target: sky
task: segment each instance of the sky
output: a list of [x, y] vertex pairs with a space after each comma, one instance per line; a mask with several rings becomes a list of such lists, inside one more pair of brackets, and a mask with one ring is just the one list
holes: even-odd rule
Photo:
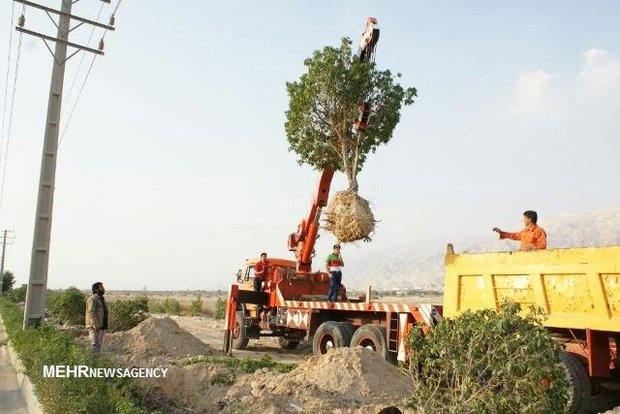
[[[151, 0], [147, 3], [123, 0], [116, 14], [116, 30], [105, 35], [105, 56], [96, 58], [76, 104], [76, 99], [93, 57], [79, 52], [67, 64], [61, 128], [67, 127], [58, 154], [48, 287], [88, 289], [94, 281], [102, 280], [109, 289], [185, 290], [190, 289], [227, 289], [244, 260], [265, 251], [271, 256], [292, 258], [285, 241], [308, 209], [318, 173], [308, 166], [298, 166], [296, 155], [288, 151], [284, 125], [288, 101], [285, 84], [304, 74], [303, 60], [326, 45], [338, 45], [343, 35], [358, 41], [368, 16], [377, 17], [381, 31], [375, 60], [380, 68], [402, 73], [401, 84], [419, 89], [415, 105], [404, 108], [391, 142], [370, 155], [359, 177], [360, 195], [368, 199], [379, 222], [372, 243], [345, 246], [342, 253], [349, 262], [391, 247], [435, 238], [491, 236], [492, 226], [518, 230], [524, 209], [537, 209], [542, 225], [546, 216], [619, 208], [620, 144], [620, 3], [607, 1], [472, 1], [468, 2], [372, 1], [294, 1], [232, 2]], [[6, 269], [14, 272], [18, 284], [25, 283], [29, 274], [35, 208], [52, 59], [43, 41], [23, 34], [12, 122], [9, 118], [19, 36], [12, 28], [23, 6], [4, 1], [0, 8], [0, 100], [8, 90], [0, 171], [5, 171], [0, 216], [0, 229], [14, 230], [15, 240], [7, 246]], [[106, 21], [119, 0], [106, 5], [94, 0], [84, 0], [74, 4], [73, 14]], [[56, 29], [44, 13], [28, 7], [25, 27], [53, 35]], [[96, 47], [102, 34], [83, 26], [72, 32], [71, 41]], [[334, 239], [327, 233], [317, 242], [315, 268], [321, 267]], [[338, 173], [331, 192], [346, 188], [346, 179]], [[59, 9], [60, 0], [40, 0], [41, 4]]]

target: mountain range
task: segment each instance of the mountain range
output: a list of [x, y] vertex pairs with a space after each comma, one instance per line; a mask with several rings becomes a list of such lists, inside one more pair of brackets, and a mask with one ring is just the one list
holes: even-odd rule
[[[471, 252], [509, 251], [518, 249], [518, 242], [502, 240], [486, 235], [477, 237], [448, 239], [435, 239], [401, 244], [389, 249], [374, 249], [370, 246], [364, 249], [365, 254], [358, 254], [348, 260], [345, 285], [357, 288], [370, 285], [377, 289], [414, 289], [443, 290], [444, 259], [447, 243], [453, 243], [456, 253]], [[589, 213], [563, 214], [546, 218], [544, 227], [548, 235], [548, 249], [593, 246], [620, 245], [620, 209]]]

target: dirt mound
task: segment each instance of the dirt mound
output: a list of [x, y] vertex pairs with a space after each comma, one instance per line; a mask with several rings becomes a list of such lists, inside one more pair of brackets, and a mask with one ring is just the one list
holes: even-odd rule
[[104, 350], [114, 353], [138, 355], [143, 357], [152, 356], [167, 356], [177, 358], [202, 355], [212, 355], [218, 352], [178, 326], [176, 322], [169, 318], [156, 318], [150, 317], [134, 328], [128, 331], [109, 334], [105, 337]]
[[[165, 378], [147, 378], [134, 380], [146, 396], [146, 399], [156, 403], [158, 399], [171, 402], [178, 407], [188, 407], [191, 411], [183, 409], [177, 411], [184, 413], [190, 412], [205, 413], [219, 412], [219, 402], [225, 394], [235, 377], [233, 372], [228, 367], [221, 365], [215, 365], [198, 363], [186, 366], [169, 366]], [[175, 412], [170, 406], [168, 412]]]
[[336, 193], [328, 205], [325, 229], [333, 233], [340, 242], [350, 242], [369, 238], [375, 227], [375, 219], [367, 201], [354, 192], [348, 191], [341, 191]]
[[363, 348], [339, 348], [331, 350], [324, 356], [313, 356], [288, 374], [278, 374], [259, 372], [242, 379], [230, 389], [225, 400], [231, 410], [242, 408], [247, 412], [284, 413], [307, 412], [331, 412], [338, 409], [343, 413], [376, 413], [382, 408], [393, 404], [401, 406], [403, 401], [412, 391], [413, 381], [384, 360], [376, 352]]

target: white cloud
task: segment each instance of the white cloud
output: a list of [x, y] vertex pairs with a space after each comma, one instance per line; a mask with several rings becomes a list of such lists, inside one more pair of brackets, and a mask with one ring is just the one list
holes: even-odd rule
[[610, 52], [603, 49], [591, 49], [582, 54], [586, 63], [577, 78], [578, 86], [580, 92], [587, 97], [599, 97], [603, 96], [608, 97], [616, 92], [616, 89], [620, 88], [620, 58], [613, 57]]
[[514, 99], [508, 110], [509, 116], [542, 120], [557, 120], [558, 118], [569, 119], [577, 115], [597, 113], [602, 110], [606, 112], [614, 110], [620, 106], [620, 58], [613, 56], [608, 50], [592, 48], [582, 54], [583, 62], [582, 66], [576, 74], [562, 74], [546, 72], [541, 70], [523, 72], [519, 77]]
[[516, 99], [511, 108], [510, 113], [517, 116], [534, 116], [546, 118], [552, 117], [557, 114], [555, 102], [555, 94], [553, 88], [553, 82], [559, 75], [539, 70], [522, 73], [519, 77]]

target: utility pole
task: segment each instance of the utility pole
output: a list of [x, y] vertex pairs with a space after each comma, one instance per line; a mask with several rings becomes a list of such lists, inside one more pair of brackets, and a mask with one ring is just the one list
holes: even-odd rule
[[[61, 0], [61, 11], [25, 0], [13, 0], [26, 6], [45, 11], [57, 28], [57, 34], [55, 38], [23, 28], [24, 20], [23, 15], [19, 22], [18, 31], [42, 38], [54, 58], [48, 104], [39, 186], [29, 281], [28, 283], [24, 316], [24, 326], [38, 326], [44, 316], [46, 307], [48, 271], [56, 166], [63, 89], [66, 61], [80, 51], [86, 51], [102, 55], [103, 39], [100, 43], [99, 50], [69, 42], [69, 32], [85, 23], [108, 30], [114, 30], [114, 26], [71, 15], [72, 5], [79, 0]], [[77, 49], [67, 58], [68, 46]], [[53, 53], [47, 41], [55, 42], [55, 49]], [[57, 25], [50, 14], [55, 14], [59, 16]], [[72, 19], [80, 22], [70, 28]], [[101, 0], [109, 4], [111, 0]], [[109, 23], [113, 23], [113, 15]]]
[[[4, 273], [5, 259], [5, 254], [7, 242], [7, 235], [10, 231], [8, 230], [4, 230], [3, 232], [2, 245], [3, 245], [2, 249], [2, 253], [0, 265], [0, 292], [2, 292], [3, 280]], [[10, 237], [8, 240], [10, 241], [11, 239]]]

